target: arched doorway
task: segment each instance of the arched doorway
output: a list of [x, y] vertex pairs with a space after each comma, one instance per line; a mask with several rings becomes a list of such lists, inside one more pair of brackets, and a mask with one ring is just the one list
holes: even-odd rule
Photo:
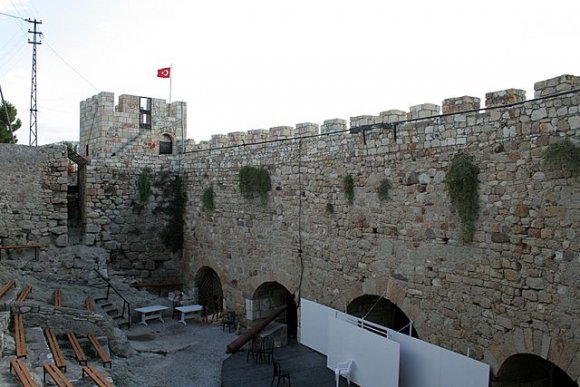
[[492, 385], [495, 387], [510, 387], [514, 386], [521, 387], [578, 387], [578, 384], [573, 381], [564, 371], [554, 364], [534, 354], [517, 354], [509, 357], [504, 361], [497, 374]]
[[198, 291], [198, 302], [203, 305], [207, 314], [221, 313], [223, 306], [223, 292], [220, 279], [216, 272], [210, 267], [204, 266], [198, 270], [195, 279]]
[[[409, 334], [409, 325], [411, 321], [403, 311], [395, 304], [383, 297], [375, 295], [363, 295], [350, 302], [347, 307], [347, 313], [354, 316], [379, 324], [402, 333]], [[411, 332], [411, 337], [419, 338], [414, 325]]]
[[173, 152], [173, 140], [171, 136], [167, 134], [162, 134], [160, 138], [159, 145], [159, 154], [172, 154]]
[[252, 320], [257, 320], [266, 318], [271, 315], [273, 311], [281, 306], [286, 305], [287, 307], [286, 311], [279, 316], [275, 321], [286, 324], [288, 337], [296, 337], [297, 331], [297, 307], [294, 296], [282, 285], [277, 282], [265, 282], [258, 287], [253, 294], [247, 315]]

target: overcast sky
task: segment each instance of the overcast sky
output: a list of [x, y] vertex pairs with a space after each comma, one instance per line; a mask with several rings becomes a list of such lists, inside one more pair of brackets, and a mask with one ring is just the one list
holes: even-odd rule
[[[100, 91], [168, 99], [170, 81], [156, 77], [157, 69], [173, 65], [172, 99], [188, 102], [188, 137], [200, 141], [217, 134], [309, 122], [320, 124], [327, 119], [372, 114], [391, 109], [408, 110], [409, 106], [425, 103], [440, 104], [445, 98], [469, 95], [481, 98], [483, 107], [486, 92], [510, 88], [526, 89], [528, 99], [533, 98], [533, 82], [565, 74], [580, 75], [580, 28], [578, 24], [580, 0], [481, 1], [415, 0], [400, 1], [374, 0], [224, 0], [220, 1], [160, 0], [0, 0], [0, 11], [17, 17], [42, 20], [43, 43], [38, 48], [38, 144], [78, 139], [79, 103]], [[0, 84], [5, 98], [16, 106], [24, 125], [16, 134], [21, 144], [28, 144], [32, 45], [28, 44], [30, 23], [0, 14]]]

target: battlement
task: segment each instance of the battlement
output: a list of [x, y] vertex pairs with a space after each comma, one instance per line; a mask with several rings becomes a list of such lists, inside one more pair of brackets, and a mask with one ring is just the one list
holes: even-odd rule
[[142, 154], [171, 154], [176, 153], [176, 145], [180, 143], [187, 138], [186, 113], [186, 103], [180, 101], [168, 103], [163, 99], [159, 99], [129, 95], [120, 95], [117, 106], [112, 92], [102, 92], [97, 95], [86, 99], [80, 103], [80, 140], [79, 153], [87, 158], [98, 157], [107, 157], [122, 152], [129, 151]]
[[[237, 131], [224, 135], [213, 135], [209, 141], [202, 141], [188, 148], [188, 150], [199, 150], [233, 146], [245, 144], [274, 141], [334, 133], [348, 133], [355, 134], [363, 130], [371, 130], [375, 127], [379, 128], [394, 124], [401, 128], [397, 137], [396, 143], [411, 143], [431, 138], [434, 129], [432, 125], [414, 125], [415, 121], [430, 120], [439, 122], [441, 118], [451, 115], [455, 115], [451, 122], [464, 122], [466, 127], [469, 118], [469, 124], [484, 120], [488, 123], [501, 120], [502, 116], [490, 111], [514, 105], [527, 103], [526, 92], [521, 89], [511, 88], [485, 93], [485, 109], [480, 109], [481, 99], [473, 96], [455, 97], [444, 99], [441, 106], [433, 103], [427, 103], [411, 106], [408, 112], [395, 109], [380, 112], [378, 116], [366, 115], [350, 117], [350, 126], [345, 119], [337, 118], [325, 120], [322, 125], [308, 122], [304, 123], [299, 123], [294, 126], [280, 126], [267, 129], [255, 129], [244, 132]], [[565, 92], [580, 90], [580, 77], [572, 75], [563, 75], [534, 83], [535, 98], [547, 98]], [[429, 146], [446, 146], [465, 142], [461, 138], [457, 141], [436, 141], [429, 142]], [[413, 125], [412, 137], [406, 139], [402, 138], [410, 133], [404, 129], [405, 125]]]

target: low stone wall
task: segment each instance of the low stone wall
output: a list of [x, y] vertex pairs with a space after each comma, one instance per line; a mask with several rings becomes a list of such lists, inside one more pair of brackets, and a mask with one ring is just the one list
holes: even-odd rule
[[67, 184], [68, 183], [66, 145], [50, 145], [39, 147], [32, 147], [10, 144], [0, 144], [0, 175], [2, 179], [0, 186], [0, 244], [8, 245], [35, 242], [60, 246], [66, 246], [68, 242], [67, 215]]

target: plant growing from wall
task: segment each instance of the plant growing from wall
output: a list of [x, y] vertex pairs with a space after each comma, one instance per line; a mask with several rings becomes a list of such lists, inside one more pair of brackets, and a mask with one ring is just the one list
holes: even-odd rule
[[327, 203], [325, 208], [325, 212], [328, 214], [333, 214], [334, 212], [334, 207], [332, 203]]
[[144, 205], [148, 200], [151, 194], [151, 170], [148, 168], [144, 168], [140, 174], [137, 181], [137, 185], [139, 196], [139, 202]]
[[214, 204], [214, 193], [213, 186], [210, 186], [203, 191], [202, 197], [202, 201], [203, 209], [212, 213], [215, 207]]
[[390, 182], [387, 178], [384, 178], [380, 183], [377, 190], [377, 194], [380, 201], [387, 201], [389, 198], [389, 193], [392, 186]]
[[343, 179], [343, 188], [345, 196], [349, 204], [352, 204], [354, 199], [354, 184], [353, 177], [350, 175], [346, 175]]
[[268, 194], [271, 189], [271, 182], [269, 172], [262, 168], [258, 168], [250, 166], [245, 166], [240, 169], [239, 176], [239, 186], [242, 196], [246, 199], [254, 199], [255, 197], [259, 197], [264, 205], [267, 202]]
[[164, 215], [165, 226], [162, 230], [160, 236], [162, 241], [165, 246], [171, 249], [174, 253], [182, 249], [184, 238], [184, 217], [187, 199], [184, 180], [179, 176], [170, 174], [166, 172], [161, 174], [159, 180], [153, 185], [161, 191], [162, 201], [160, 205], [154, 210], [155, 214], [160, 213]]
[[570, 173], [574, 176], [580, 174], [580, 146], [576, 145], [568, 139], [549, 145], [543, 154], [543, 158], [549, 167], [555, 169], [561, 169]]
[[478, 175], [480, 171], [478, 166], [475, 164], [473, 156], [465, 154], [457, 156], [453, 161], [446, 175], [446, 184], [449, 192], [451, 203], [457, 212], [462, 222], [462, 238], [464, 242], [468, 243], [473, 241], [473, 236], [475, 229], [475, 222], [478, 216], [479, 208], [479, 191], [478, 193], [479, 184]]

